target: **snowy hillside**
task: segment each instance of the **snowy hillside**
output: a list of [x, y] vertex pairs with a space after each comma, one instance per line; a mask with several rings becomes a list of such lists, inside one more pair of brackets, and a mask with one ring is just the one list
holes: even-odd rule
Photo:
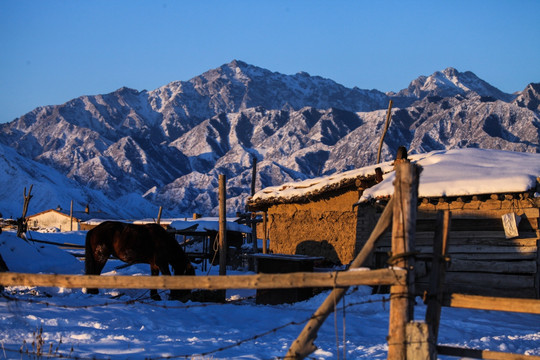
[[0, 188], [3, 196], [0, 202], [0, 213], [6, 218], [18, 219], [22, 214], [24, 188], [28, 192], [32, 184], [32, 197], [29, 204], [28, 215], [59, 206], [65, 209], [69, 209], [72, 200], [75, 211], [82, 211], [88, 203], [93, 208], [109, 214], [116, 214], [120, 217], [127, 218], [140, 217], [141, 212], [147, 212], [149, 216], [156, 216], [158, 209], [139, 196], [130, 201], [130, 195], [113, 202], [99, 191], [80, 184], [52, 168], [22, 156], [13, 149], [4, 145], [0, 144]]
[[[540, 152], [540, 97], [537, 84], [531, 84], [519, 94], [505, 94], [471, 73], [449, 68], [413, 80], [407, 89], [385, 94], [376, 90], [349, 89], [331, 80], [301, 72], [293, 75], [280, 74], [235, 60], [186, 81], [175, 81], [151, 91], [122, 88], [110, 94], [80, 97], [60, 105], [39, 107], [9, 123], [0, 125], [0, 143], [15, 149], [24, 157], [49, 166], [84, 187], [98, 190], [114, 202], [134, 204], [129, 211], [140, 211], [142, 217], [150, 214], [143, 202], [135, 204], [142, 196], [156, 208], [162, 205], [169, 216], [189, 215], [196, 212], [214, 216], [217, 212], [217, 179], [220, 174], [227, 175], [228, 213], [243, 211], [250, 191], [252, 158], [258, 159], [256, 189], [355, 169], [374, 164], [389, 100], [395, 101], [391, 124], [382, 149], [382, 159], [391, 160], [400, 145], [406, 146], [410, 153], [462, 148], [483, 148], [535, 153]], [[59, 204], [48, 204], [48, 209]]]

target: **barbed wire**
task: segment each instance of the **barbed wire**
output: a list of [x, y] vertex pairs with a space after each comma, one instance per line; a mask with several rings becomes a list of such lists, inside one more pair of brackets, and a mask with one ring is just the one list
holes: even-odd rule
[[[44, 305], [48, 307], [55, 307], [65, 309], [82, 309], [120, 305], [132, 305], [138, 303], [154, 307], [157, 307], [165, 309], [186, 309], [200, 307], [204, 307], [230, 304], [239, 305], [247, 300], [255, 298], [253, 296], [249, 296], [238, 299], [225, 300], [224, 302], [212, 302], [196, 304], [181, 305], [159, 304], [149, 296], [140, 297], [133, 299], [121, 301], [107, 302], [97, 304], [75, 305], [60, 304], [49, 302], [44, 300], [28, 299], [22, 299], [8, 295], [3, 292], [2, 291], [1, 296], [10, 301], [21, 302], [25, 302]], [[163, 290], [160, 294], [166, 293]]]

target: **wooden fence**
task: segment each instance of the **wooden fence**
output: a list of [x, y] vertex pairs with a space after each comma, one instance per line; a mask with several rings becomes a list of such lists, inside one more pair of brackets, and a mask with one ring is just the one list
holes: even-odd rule
[[362, 285], [388, 285], [405, 282], [406, 271], [398, 269], [379, 269], [363, 271], [355, 270], [324, 273], [317, 273], [303, 272], [283, 274], [231, 275], [219, 276], [111, 276], [89, 275], [63, 275], [14, 273], [8, 272], [0, 273], [0, 284], [7, 286], [35, 286], [77, 288], [154, 289], [206, 289], [211, 290], [234, 289], [266, 289], [289, 288], [318, 287], [329, 288]]

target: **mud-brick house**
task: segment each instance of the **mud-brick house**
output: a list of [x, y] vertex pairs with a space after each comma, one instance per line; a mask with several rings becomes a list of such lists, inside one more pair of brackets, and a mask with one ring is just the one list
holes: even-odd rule
[[88, 230], [94, 226], [88, 226], [86, 223], [96, 218], [105, 219], [112, 219], [116, 218], [100, 211], [91, 212], [88, 206], [84, 211], [76, 211], [70, 212], [70, 210], [65, 210], [59, 207], [55, 209], [49, 209], [26, 217], [29, 230], [30, 229], [47, 228], [56, 228], [62, 231], [67, 231]]
[[[420, 176], [416, 250], [426, 255], [417, 261], [417, 290], [420, 294], [426, 289], [431, 263], [428, 256], [432, 254], [436, 215], [439, 210], [450, 210], [452, 216], [448, 255], [449, 260], [446, 279], [446, 290], [474, 294], [536, 298], [540, 298], [540, 240], [539, 223], [540, 191], [538, 182], [540, 175], [540, 154], [474, 149], [457, 149], [408, 156], [410, 160], [422, 166], [423, 170]], [[379, 164], [384, 174], [381, 182], [376, 181], [375, 165], [331, 176], [266, 188], [255, 194], [248, 203], [251, 210], [264, 212], [268, 216], [267, 231], [271, 253], [302, 254], [326, 257], [330, 262], [347, 264], [354, 258], [368, 238], [393, 190], [393, 162]], [[384, 267], [391, 251], [391, 230], [380, 239], [375, 253], [367, 265], [373, 267]], [[517, 220], [514, 234], [510, 233], [513, 227], [504, 224], [503, 218]], [[259, 226], [258, 237], [263, 238]]]
[[[540, 298], [540, 233], [539, 229], [540, 207], [540, 154], [535, 154], [476, 149], [461, 150], [440, 151], [410, 156], [411, 160], [422, 166], [419, 185], [419, 200], [415, 239], [416, 251], [420, 253], [416, 260], [416, 290], [419, 296], [426, 290], [431, 267], [430, 255], [432, 254], [436, 215], [439, 210], [451, 211], [451, 224], [447, 249], [447, 267], [445, 279], [445, 291], [491, 296], [530, 298]], [[360, 200], [359, 213], [371, 213], [372, 228], [379, 212], [393, 192], [394, 172], [387, 174], [382, 182], [364, 191]], [[379, 242], [371, 266], [384, 267], [391, 251], [391, 234], [389, 231]], [[368, 238], [362, 236], [359, 240], [359, 245]]]
[[[324, 177], [289, 183], [278, 186], [265, 188], [255, 194], [248, 202], [248, 208], [255, 212], [261, 212], [267, 217], [266, 230], [266, 236], [269, 240], [269, 251], [273, 253], [318, 256], [324, 256], [327, 262], [334, 264], [346, 264], [353, 260], [358, 250], [357, 245], [357, 236], [358, 208], [354, 206], [365, 189], [376, 184], [377, 180], [376, 168], [379, 167], [383, 172], [392, 170], [392, 163], [385, 163], [378, 166], [372, 166]], [[260, 223], [257, 232], [258, 238], [264, 238], [263, 227]]]

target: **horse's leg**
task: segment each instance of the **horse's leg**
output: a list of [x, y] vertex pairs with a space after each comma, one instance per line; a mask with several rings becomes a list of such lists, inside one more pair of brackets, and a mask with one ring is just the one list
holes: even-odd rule
[[[90, 239], [87, 235], [85, 247], [85, 275], [100, 275], [110, 254], [109, 249], [105, 246], [98, 246], [95, 250], [92, 245]], [[89, 294], [98, 294], [99, 290], [96, 288], [87, 288], [86, 291]]]
[[[151, 275], [154, 276], [158, 276], [160, 271], [158, 266], [154, 263], [152, 263], [150, 264], [151, 270]], [[151, 289], [150, 291], [150, 295], [153, 300], [157, 301], [161, 300], [161, 298], [158, 293], [156, 289]]]

